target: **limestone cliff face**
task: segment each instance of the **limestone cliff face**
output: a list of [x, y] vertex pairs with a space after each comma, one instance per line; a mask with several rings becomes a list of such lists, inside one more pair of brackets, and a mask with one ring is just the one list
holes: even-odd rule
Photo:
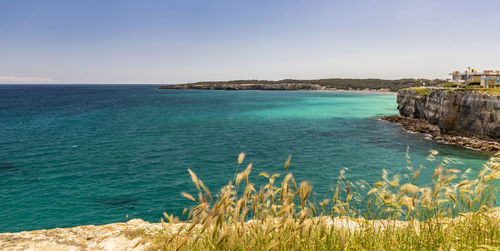
[[428, 89], [426, 93], [419, 95], [415, 89], [405, 89], [399, 91], [397, 96], [398, 108], [401, 115], [414, 118], [424, 119], [433, 124], [438, 125], [442, 132], [470, 137], [476, 137], [484, 139], [500, 141], [500, 96], [468, 91]]

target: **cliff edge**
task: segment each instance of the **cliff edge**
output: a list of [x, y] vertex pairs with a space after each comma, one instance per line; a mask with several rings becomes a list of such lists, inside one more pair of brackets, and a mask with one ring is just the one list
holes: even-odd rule
[[397, 97], [398, 109], [401, 115], [411, 118], [423, 119], [433, 125], [437, 125], [443, 133], [469, 137], [474, 137], [486, 140], [500, 141], [500, 95], [488, 94], [479, 92], [459, 90], [425, 89], [419, 88], [399, 90]]
[[398, 109], [401, 115], [386, 116], [380, 119], [400, 124], [406, 129], [410, 131], [422, 133], [429, 135], [431, 139], [452, 145], [460, 146], [471, 149], [483, 151], [497, 152], [500, 151], [500, 96], [495, 92], [487, 92], [464, 90], [459, 89], [455, 90], [435, 88], [411, 88], [400, 90], [397, 95]]

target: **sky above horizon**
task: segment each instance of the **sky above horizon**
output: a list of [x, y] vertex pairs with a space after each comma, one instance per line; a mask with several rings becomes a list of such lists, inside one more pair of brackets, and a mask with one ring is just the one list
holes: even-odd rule
[[412, 77], [419, 78], [448, 78], [447, 74], [453, 70], [463, 70], [468, 66], [483, 69], [500, 69], [500, 63], [500, 1], [492, 0], [465, 1], [459, 0], [421, 0], [407, 1], [385, 0], [347, 0], [333, 1], [291, 0], [182, 0], [176, 1], [144, 0], [74, 0], [0, 0], [0, 83], [179, 83], [210, 80], [261, 79], [275, 80], [288, 78], [305, 79], [330, 78], [377, 78], [392, 79]]

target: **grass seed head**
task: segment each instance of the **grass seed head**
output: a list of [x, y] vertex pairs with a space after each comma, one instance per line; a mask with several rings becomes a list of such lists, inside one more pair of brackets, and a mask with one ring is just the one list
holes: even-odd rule
[[287, 159], [285, 163], [284, 169], [286, 170], [284, 171], [287, 171], [289, 167], [292, 156], [291, 154], [290, 154]]
[[243, 161], [245, 158], [245, 153], [243, 152], [241, 152], [238, 157], [238, 165], [240, 165]]
[[416, 186], [412, 184], [408, 183], [403, 185], [402, 185], [400, 189], [400, 192], [404, 194], [410, 194], [417, 195], [419, 191], [419, 187]]

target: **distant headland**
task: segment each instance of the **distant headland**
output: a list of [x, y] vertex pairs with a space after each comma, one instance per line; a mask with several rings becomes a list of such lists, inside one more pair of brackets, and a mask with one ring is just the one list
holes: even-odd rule
[[426, 86], [437, 86], [442, 85], [445, 80], [436, 79], [432, 80], [426, 79], [415, 79], [411, 78], [394, 80], [374, 79], [361, 79], [339, 78], [331, 78], [327, 79], [303, 80], [291, 79], [287, 79], [275, 81], [267, 80], [244, 80], [222, 81], [209, 81], [181, 84], [164, 85], [159, 89], [191, 89], [214, 90], [342, 90], [391, 92], [395, 92], [401, 89], [425, 85]]

